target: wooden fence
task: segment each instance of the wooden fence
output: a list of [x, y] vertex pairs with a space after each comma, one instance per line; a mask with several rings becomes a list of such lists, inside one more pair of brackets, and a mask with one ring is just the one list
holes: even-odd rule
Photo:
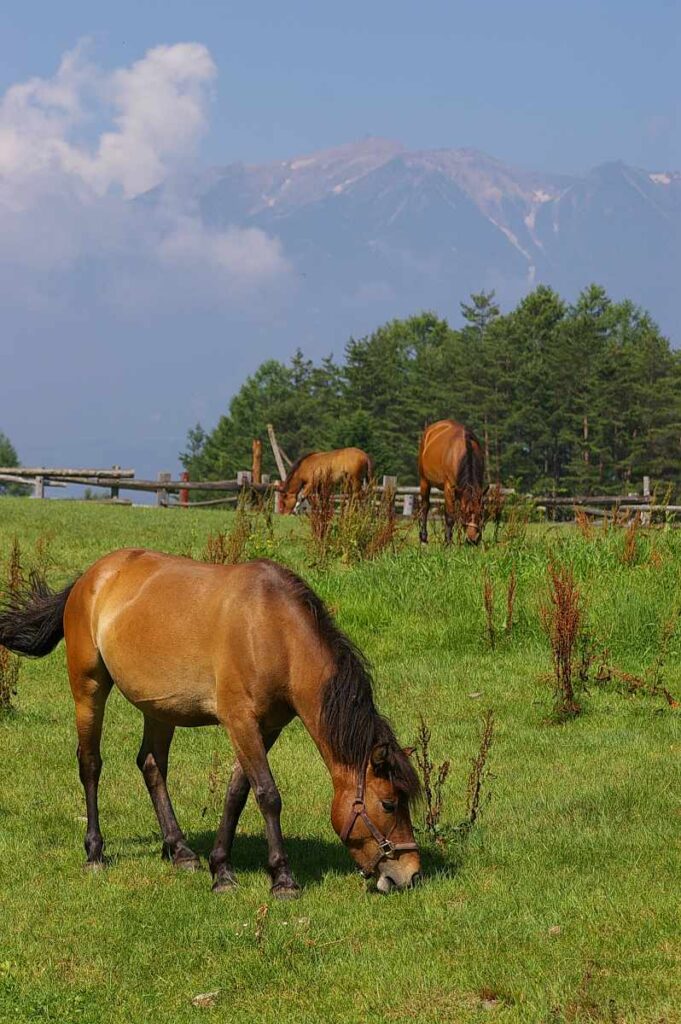
[[[190, 481], [186, 472], [175, 480], [169, 472], [160, 472], [155, 480], [137, 479], [134, 470], [116, 466], [109, 469], [34, 467], [0, 467], [0, 483], [16, 483], [30, 486], [34, 498], [44, 498], [46, 488], [74, 485], [105, 490], [109, 492], [98, 501], [130, 505], [133, 500], [120, 498], [121, 491], [155, 494], [157, 506], [172, 508], [205, 507], [235, 504], [244, 491], [254, 494], [269, 494], [272, 487], [269, 476], [258, 471], [259, 481], [255, 483], [253, 471], [239, 471], [235, 479], [199, 481]], [[528, 501], [551, 517], [580, 508], [588, 515], [604, 516], [616, 511], [625, 514], [640, 513], [647, 522], [652, 512], [674, 513], [681, 512], [681, 505], [656, 502], [650, 491], [649, 477], [643, 477], [643, 494], [573, 496], [526, 496]], [[417, 508], [418, 486], [399, 484], [396, 476], [384, 476], [376, 489], [379, 495], [390, 489], [394, 492], [396, 510], [405, 517], [412, 516]], [[433, 487], [431, 502], [437, 511], [443, 500], [442, 492]], [[217, 496], [191, 501], [191, 492], [213, 492]], [[502, 495], [506, 497], [513, 494], [512, 490], [501, 488]], [[258, 469], [258, 453], [254, 450], [254, 467]]]

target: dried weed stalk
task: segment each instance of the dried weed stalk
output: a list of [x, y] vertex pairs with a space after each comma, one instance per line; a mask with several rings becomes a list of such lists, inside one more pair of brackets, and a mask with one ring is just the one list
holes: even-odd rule
[[[494, 736], [494, 714], [492, 709], [488, 709], [484, 714], [482, 720], [482, 732], [478, 752], [475, 757], [471, 759], [471, 767], [467, 783], [467, 814], [460, 827], [464, 830], [468, 831], [473, 828], [483, 808], [483, 792], [486, 784], [491, 777], [487, 763]], [[484, 803], [489, 803], [492, 793], [487, 793], [484, 797]]]
[[624, 539], [620, 559], [623, 565], [632, 566], [637, 561], [638, 549], [638, 540], [639, 530], [641, 523], [640, 513], [636, 513], [632, 519], [624, 534]]
[[576, 698], [573, 680], [573, 664], [577, 642], [580, 636], [583, 619], [583, 606], [580, 592], [576, 584], [572, 570], [567, 566], [560, 566], [552, 563], [548, 565], [549, 587], [547, 596], [540, 609], [541, 623], [550, 641], [553, 665], [554, 712], [559, 721], [580, 714], [581, 708]]
[[425, 803], [425, 817], [424, 824], [427, 835], [437, 844], [441, 846], [444, 844], [441, 821], [444, 799], [444, 787], [450, 771], [451, 764], [448, 759], [436, 767], [430, 752], [431, 731], [422, 715], [420, 717], [415, 752], [416, 761], [422, 778]]
[[510, 633], [513, 627], [517, 581], [516, 565], [512, 566], [507, 585], [506, 606], [506, 614], [505, 629], [506, 635]]
[[487, 639], [491, 649], [494, 650], [495, 646], [496, 637], [494, 621], [494, 593], [492, 581], [486, 566], [483, 573], [483, 602], [485, 614], [485, 626]]
[[309, 501], [309, 522], [313, 547], [318, 557], [323, 561], [329, 553], [330, 534], [335, 512], [335, 499], [331, 473], [329, 472], [324, 475], [311, 495]]
[[585, 512], [583, 508], [575, 507], [574, 511], [575, 519], [575, 523], [583, 538], [590, 541], [593, 537], [593, 523], [591, 517]]
[[246, 505], [245, 501], [240, 499], [237, 509], [234, 523], [229, 531], [219, 531], [209, 533], [206, 543], [200, 557], [202, 561], [214, 564], [235, 564], [244, 560], [246, 556], [246, 548], [253, 532], [253, 517]]

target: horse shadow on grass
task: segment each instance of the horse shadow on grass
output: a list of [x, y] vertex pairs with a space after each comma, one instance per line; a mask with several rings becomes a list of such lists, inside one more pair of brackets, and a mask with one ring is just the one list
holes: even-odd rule
[[[357, 867], [344, 846], [338, 841], [289, 835], [285, 839], [285, 845], [292, 871], [298, 882], [305, 887], [322, 884], [328, 875], [346, 876], [357, 873]], [[236, 836], [233, 849], [233, 866], [236, 874], [266, 872], [268, 850], [265, 835], [244, 833]], [[426, 877], [434, 877], [456, 873], [460, 865], [455, 859], [445, 856], [436, 848], [427, 846], [421, 849], [423, 872]], [[215, 831], [189, 832], [187, 836], [188, 845], [201, 857], [202, 865], [207, 870], [209, 855], [215, 839]], [[160, 837], [148, 835], [131, 836], [122, 842], [122, 847], [142, 849], [160, 847]], [[129, 855], [121, 850], [115, 859], [124, 858]], [[145, 856], [140, 851], [132, 856]]]

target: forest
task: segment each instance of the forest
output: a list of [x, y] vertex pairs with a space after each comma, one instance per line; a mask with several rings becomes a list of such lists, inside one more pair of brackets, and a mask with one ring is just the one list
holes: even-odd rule
[[[207, 432], [199, 423], [189, 431], [181, 461], [193, 479], [229, 478], [250, 465], [252, 438], [266, 438], [266, 423], [273, 423], [282, 447], [292, 459], [308, 451], [355, 445], [374, 456], [377, 474], [396, 474], [401, 483], [415, 482], [418, 438], [424, 425], [446, 416], [462, 421], [476, 432], [486, 452], [488, 480], [530, 492], [561, 494], [619, 493], [638, 488], [644, 473], [658, 486], [676, 486], [681, 448], [681, 357], [648, 314], [629, 301], [613, 302], [601, 287], [591, 284], [572, 305], [547, 286], [539, 286], [508, 313], [502, 313], [492, 293], [473, 294], [461, 307], [463, 326], [458, 330], [431, 312], [389, 322], [366, 337], [349, 339], [341, 362], [330, 356], [316, 364], [298, 350], [288, 364], [268, 359], [244, 383], [213, 430]], [[267, 444], [264, 470], [277, 472]]]

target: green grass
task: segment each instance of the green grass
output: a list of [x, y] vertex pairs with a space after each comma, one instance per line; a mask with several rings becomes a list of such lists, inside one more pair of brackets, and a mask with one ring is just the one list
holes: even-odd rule
[[[421, 711], [432, 729], [435, 760], [453, 759], [444, 816], [450, 826], [463, 818], [468, 762], [477, 750], [482, 710], [494, 707], [497, 726], [490, 759], [491, 799], [470, 837], [440, 853], [424, 844], [425, 885], [412, 892], [383, 897], [367, 890], [329, 824], [331, 784], [310, 740], [297, 722], [286, 731], [270, 756], [284, 801], [283, 824], [293, 869], [305, 890], [296, 903], [278, 903], [270, 898], [260, 817], [249, 801], [234, 848], [241, 887], [228, 896], [212, 896], [208, 872], [180, 875], [161, 861], [157, 823], [135, 763], [142, 717], [115, 692], [108, 705], [103, 744], [102, 825], [112, 864], [98, 875], [82, 871], [83, 801], [75, 761], [75, 739], [63, 644], [48, 659], [23, 663], [16, 711], [0, 720], [0, 1021], [110, 1024], [209, 1020], [287, 1024], [291, 1022], [579, 1022], [681, 1022], [681, 771], [681, 717], [662, 700], [591, 685], [582, 717], [561, 726], [550, 724], [549, 653], [537, 616], [550, 554], [572, 563], [588, 604], [591, 627], [619, 667], [640, 673], [655, 655], [663, 625], [680, 599], [681, 536], [675, 531], [642, 537], [634, 565], [621, 564], [622, 531], [586, 540], [572, 529], [532, 528], [525, 540], [476, 550], [406, 547], [397, 555], [352, 567], [313, 565], [302, 522], [277, 521], [274, 541], [260, 536], [250, 550], [278, 557], [306, 576], [374, 663], [378, 699], [405, 743], [414, 741]], [[208, 534], [230, 519], [223, 513], [121, 508], [4, 498], [0, 503], [0, 561], [17, 535], [29, 560], [39, 537], [47, 538], [51, 581], [59, 584], [109, 550], [129, 544], [198, 555]], [[229, 765], [227, 739], [212, 729], [178, 731], [171, 755], [170, 786], [178, 816], [195, 848], [207, 855], [218, 816], [218, 797], [208, 791], [211, 761]], [[483, 566], [494, 580], [500, 638], [493, 652], [485, 639], [482, 596]], [[505, 585], [514, 564], [518, 575], [516, 625], [510, 637], [503, 636]], [[664, 683], [681, 697], [681, 640], [672, 638]], [[218, 991], [213, 1009], [192, 1006], [194, 995]], [[260, 936], [257, 932], [258, 907], [269, 908]]]

